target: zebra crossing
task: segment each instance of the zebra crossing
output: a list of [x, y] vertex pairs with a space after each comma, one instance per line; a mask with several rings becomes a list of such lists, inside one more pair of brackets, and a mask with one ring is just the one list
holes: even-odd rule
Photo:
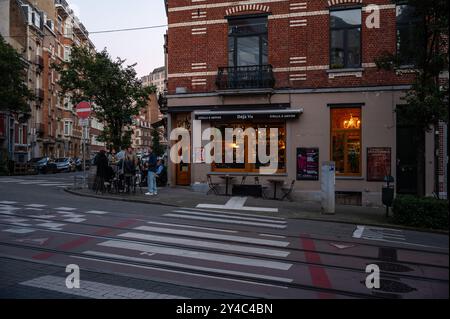
[[60, 179], [62, 180], [54, 179], [49, 180], [43, 179], [35, 179], [31, 180], [31, 179], [8, 178], [0, 178], [0, 186], [6, 186], [9, 184], [14, 184], [26, 186], [35, 186], [51, 188], [65, 188], [73, 185], [73, 183], [68, 182], [67, 179]]
[[[287, 227], [287, 221], [281, 218], [235, 213], [209, 211], [194, 209], [177, 209], [162, 215], [179, 221], [172, 223], [146, 221], [144, 225], [139, 225], [118, 234], [114, 238], [96, 243], [95, 247], [82, 252], [90, 257], [74, 257], [81, 259], [140, 268], [145, 264], [152, 269], [163, 266], [157, 271], [185, 273], [192, 277], [200, 276], [197, 271], [207, 272], [225, 281], [237, 281], [229, 276], [238, 276], [255, 285], [268, 285], [256, 281], [261, 280], [268, 280], [282, 285], [293, 282], [288, 273], [294, 265], [287, 259], [291, 254], [289, 247], [291, 243], [285, 236], [267, 234], [263, 232], [258, 232], [259, 227], [268, 228], [283, 229]], [[246, 226], [255, 227], [256, 232], [248, 233], [236, 230], [225, 229], [235, 223]], [[184, 219], [191, 221], [188, 217], [206, 217], [200, 221], [212, 223], [212, 227], [200, 225], [182, 223]], [[171, 267], [175, 267], [180, 270], [165, 270], [164, 266]]]

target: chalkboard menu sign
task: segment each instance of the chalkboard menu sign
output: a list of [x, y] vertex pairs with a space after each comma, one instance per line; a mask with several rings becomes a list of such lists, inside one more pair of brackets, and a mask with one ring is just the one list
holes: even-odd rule
[[391, 148], [385, 148], [380, 147], [376, 148], [367, 148], [367, 180], [374, 182], [380, 182], [384, 181], [385, 176], [391, 176]]
[[319, 179], [319, 148], [297, 148], [297, 180], [318, 181]]

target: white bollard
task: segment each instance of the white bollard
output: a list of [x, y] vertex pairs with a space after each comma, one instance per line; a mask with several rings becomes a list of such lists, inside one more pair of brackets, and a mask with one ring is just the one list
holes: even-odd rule
[[322, 214], [335, 214], [335, 185], [336, 181], [335, 177], [336, 175], [335, 162], [323, 162], [322, 165], [321, 190], [321, 194]]

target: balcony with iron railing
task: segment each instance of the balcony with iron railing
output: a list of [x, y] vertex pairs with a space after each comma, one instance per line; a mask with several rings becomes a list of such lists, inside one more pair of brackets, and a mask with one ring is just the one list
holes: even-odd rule
[[272, 92], [275, 85], [275, 80], [272, 65], [256, 65], [252, 66], [219, 67], [216, 83], [218, 90], [224, 94], [233, 93], [251, 93], [253, 94], [258, 92], [265, 93]]

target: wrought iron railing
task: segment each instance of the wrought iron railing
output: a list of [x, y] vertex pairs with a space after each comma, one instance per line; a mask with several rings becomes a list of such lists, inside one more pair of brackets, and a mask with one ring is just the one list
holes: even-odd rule
[[219, 90], [248, 89], [274, 88], [275, 81], [272, 65], [256, 65], [254, 66], [223, 67], [219, 67], [216, 83]]

